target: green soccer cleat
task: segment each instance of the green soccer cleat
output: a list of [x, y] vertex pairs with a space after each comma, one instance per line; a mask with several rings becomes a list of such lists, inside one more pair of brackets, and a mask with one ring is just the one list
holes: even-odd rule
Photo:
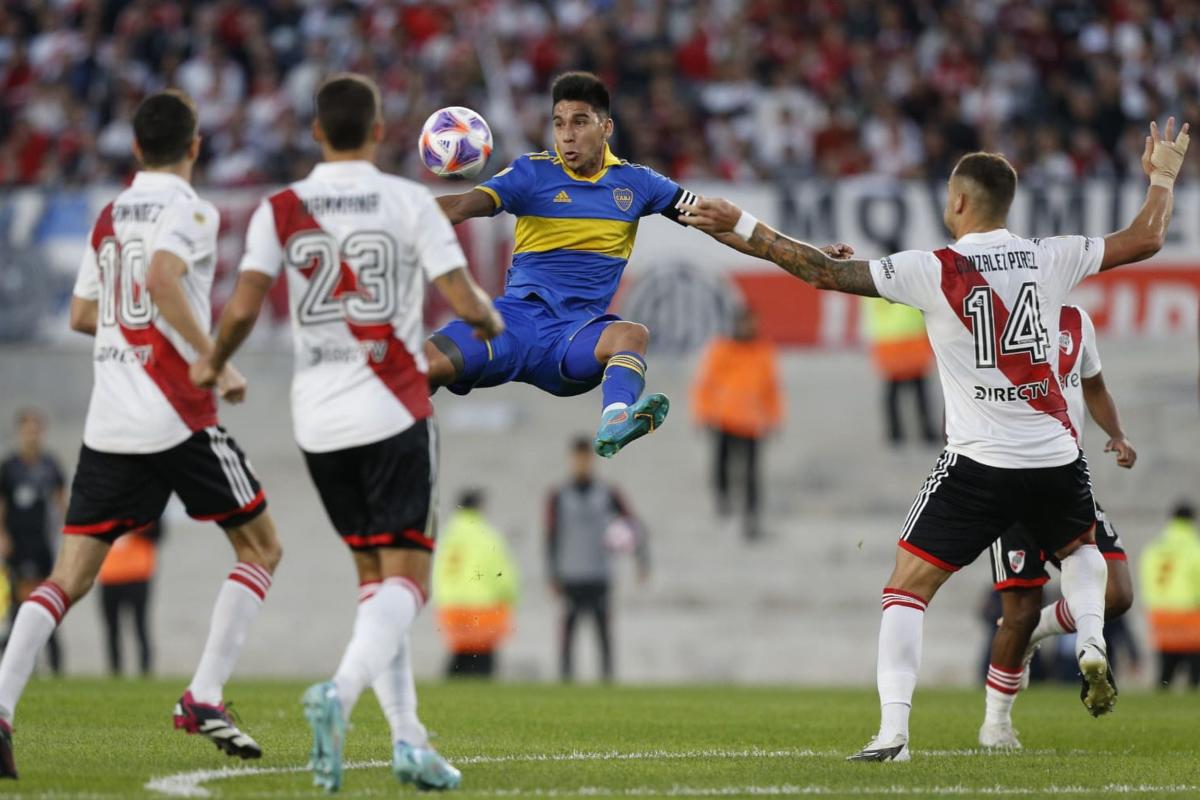
[[394, 746], [392, 772], [401, 783], [411, 783], [421, 790], [442, 790], [455, 789], [460, 786], [462, 777], [460, 771], [451, 765], [431, 747], [415, 747], [404, 742], [397, 742]]
[[662, 393], [655, 393], [646, 396], [627, 408], [612, 409], [604, 414], [594, 441], [595, 452], [602, 457], [610, 458], [630, 443], [656, 430], [664, 423], [670, 408], [669, 398]]
[[340, 788], [342, 780], [342, 763], [346, 726], [339, 698], [332, 682], [322, 682], [309, 687], [304, 694], [302, 700], [305, 716], [313, 730], [313, 742], [310, 757], [310, 766], [314, 773], [314, 785], [322, 787], [329, 793], [336, 793]]

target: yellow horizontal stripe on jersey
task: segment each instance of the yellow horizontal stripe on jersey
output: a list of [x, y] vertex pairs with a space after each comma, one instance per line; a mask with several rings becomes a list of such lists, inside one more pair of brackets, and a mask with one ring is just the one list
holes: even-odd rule
[[500, 197], [496, 191], [489, 187], [481, 185], [475, 186], [475, 188], [488, 194], [493, 200], [497, 208], [501, 208], [503, 204]]
[[622, 259], [628, 259], [632, 251], [638, 224], [637, 220], [630, 221], [582, 218], [554, 218], [531, 216], [518, 217], [515, 234], [515, 253], [567, 250], [586, 251]]

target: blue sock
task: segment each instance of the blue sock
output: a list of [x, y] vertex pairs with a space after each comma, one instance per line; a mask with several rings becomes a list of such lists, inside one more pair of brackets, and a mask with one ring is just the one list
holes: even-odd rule
[[623, 351], [612, 356], [605, 367], [601, 386], [603, 408], [606, 410], [615, 404], [632, 405], [640, 397], [645, 385], [646, 362], [641, 355], [630, 351]]

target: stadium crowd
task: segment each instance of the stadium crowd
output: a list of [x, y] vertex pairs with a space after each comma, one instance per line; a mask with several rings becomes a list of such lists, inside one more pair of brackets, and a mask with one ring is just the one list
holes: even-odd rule
[[413, 176], [421, 173], [412, 148], [421, 123], [433, 109], [450, 104], [470, 105], [493, 119], [502, 155], [544, 147], [549, 138], [546, 87], [554, 74], [572, 68], [595, 70], [614, 89], [615, 152], [684, 181], [713, 177], [736, 181], [877, 173], [889, 176], [943, 178], [961, 152], [979, 148], [1006, 152], [1027, 180], [1124, 175], [1135, 169], [1145, 120], [1174, 108], [1185, 120], [1200, 121], [1200, 1], [1066, 0], [873, 2], [869, 0], [492, 0], [484, 3], [363, 0], [201, 0], [186, 4], [149, 0], [9, 0], [0, 10], [0, 185], [76, 185], [124, 177], [131, 169], [129, 115], [140, 98], [167, 85], [180, 87], [197, 99], [205, 144], [199, 183], [226, 186], [284, 182], [306, 172], [316, 155], [308, 131], [314, 87], [322, 76], [344, 69], [373, 74], [384, 89], [388, 131], [383, 166]]

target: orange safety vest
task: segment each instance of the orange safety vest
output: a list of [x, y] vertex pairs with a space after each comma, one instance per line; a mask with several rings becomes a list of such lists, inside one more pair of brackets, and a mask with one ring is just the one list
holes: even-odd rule
[[761, 436], [779, 424], [783, 415], [783, 399], [778, 380], [773, 346], [764, 340], [740, 341], [727, 338], [717, 338], [709, 345], [692, 390], [693, 409], [698, 422], [731, 434], [753, 438]]
[[1149, 614], [1150, 625], [1155, 648], [1158, 652], [1177, 653], [1200, 653], [1200, 611], [1172, 611], [1152, 610]]
[[97, 579], [101, 585], [112, 585], [148, 582], [154, 574], [156, 563], [156, 544], [140, 534], [134, 532], [123, 535], [116, 540], [102, 565]]
[[511, 629], [511, 612], [508, 606], [501, 605], [484, 608], [442, 607], [438, 612], [439, 625], [451, 651], [456, 654], [479, 654], [493, 652]]

